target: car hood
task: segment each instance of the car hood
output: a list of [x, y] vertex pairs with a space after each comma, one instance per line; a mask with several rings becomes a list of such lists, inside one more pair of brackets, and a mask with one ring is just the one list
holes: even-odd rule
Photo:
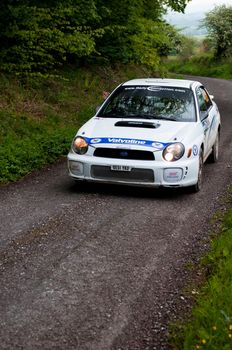
[[133, 119], [99, 118], [95, 117], [91, 119], [79, 130], [78, 135], [86, 138], [89, 143], [97, 145], [105, 143], [115, 145], [121, 144], [129, 146], [137, 145], [138, 146], [150, 146], [154, 148], [161, 149], [171, 142], [182, 142], [185, 137], [192, 132], [194, 123], [186, 122], [180, 122], [161, 120], [159, 121], [155, 120]]

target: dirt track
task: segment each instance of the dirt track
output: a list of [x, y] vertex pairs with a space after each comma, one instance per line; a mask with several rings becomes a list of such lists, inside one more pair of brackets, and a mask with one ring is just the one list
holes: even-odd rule
[[183, 190], [163, 191], [113, 186], [73, 184], [67, 175], [66, 162], [62, 162], [40, 172], [34, 174], [15, 184], [0, 187], [0, 261], [1, 277], [0, 322], [0, 349], [30, 349], [123, 350], [168, 349], [166, 341], [168, 320], [173, 320], [180, 311], [188, 307], [188, 300], [182, 295], [182, 291], [188, 280], [189, 274], [186, 264], [190, 262], [195, 263], [207, 247], [206, 243], [210, 227], [210, 220], [216, 210], [223, 208], [223, 198], [231, 178], [232, 168], [232, 82], [221, 80], [202, 78], [201, 80], [215, 97], [221, 113], [222, 127], [220, 158], [218, 164], [206, 164], [204, 171], [204, 181], [203, 190], [197, 194], [191, 194]]

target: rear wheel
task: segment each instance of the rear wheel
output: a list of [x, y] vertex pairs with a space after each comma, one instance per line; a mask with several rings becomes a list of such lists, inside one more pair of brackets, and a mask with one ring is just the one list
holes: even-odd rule
[[198, 178], [197, 183], [193, 186], [192, 187], [193, 192], [195, 192], [195, 193], [200, 191], [202, 187], [203, 177], [203, 154], [202, 149], [199, 154], [199, 161]]

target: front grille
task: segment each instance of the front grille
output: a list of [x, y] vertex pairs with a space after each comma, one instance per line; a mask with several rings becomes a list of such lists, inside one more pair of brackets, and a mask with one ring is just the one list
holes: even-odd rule
[[118, 171], [110, 170], [112, 169], [108, 166], [103, 166], [93, 165], [91, 168], [91, 175], [93, 178], [105, 180], [112, 180], [130, 182], [136, 182], [153, 183], [154, 181], [154, 174], [153, 170], [149, 169], [140, 169], [134, 168], [130, 171]]
[[94, 156], [99, 157], [109, 158], [120, 159], [140, 160], [146, 160], [150, 161], [155, 159], [154, 154], [153, 152], [149, 151], [138, 150], [124, 149], [105, 148], [97, 147], [94, 152]]

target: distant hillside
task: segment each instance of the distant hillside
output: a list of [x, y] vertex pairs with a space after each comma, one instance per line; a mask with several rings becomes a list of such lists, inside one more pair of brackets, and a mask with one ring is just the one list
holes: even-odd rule
[[204, 13], [200, 12], [193, 13], [189, 14], [182, 14], [174, 12], [170, 13], [166, 16], [166, 20], [171, 24], [175, 26], [179, 29], [181, 29], [182, 33], [188, 36], [204, 36], [207, 34], [207, 30], [204, 28], [199, 28], [202, 24], [202, 20], [204, 19]]

